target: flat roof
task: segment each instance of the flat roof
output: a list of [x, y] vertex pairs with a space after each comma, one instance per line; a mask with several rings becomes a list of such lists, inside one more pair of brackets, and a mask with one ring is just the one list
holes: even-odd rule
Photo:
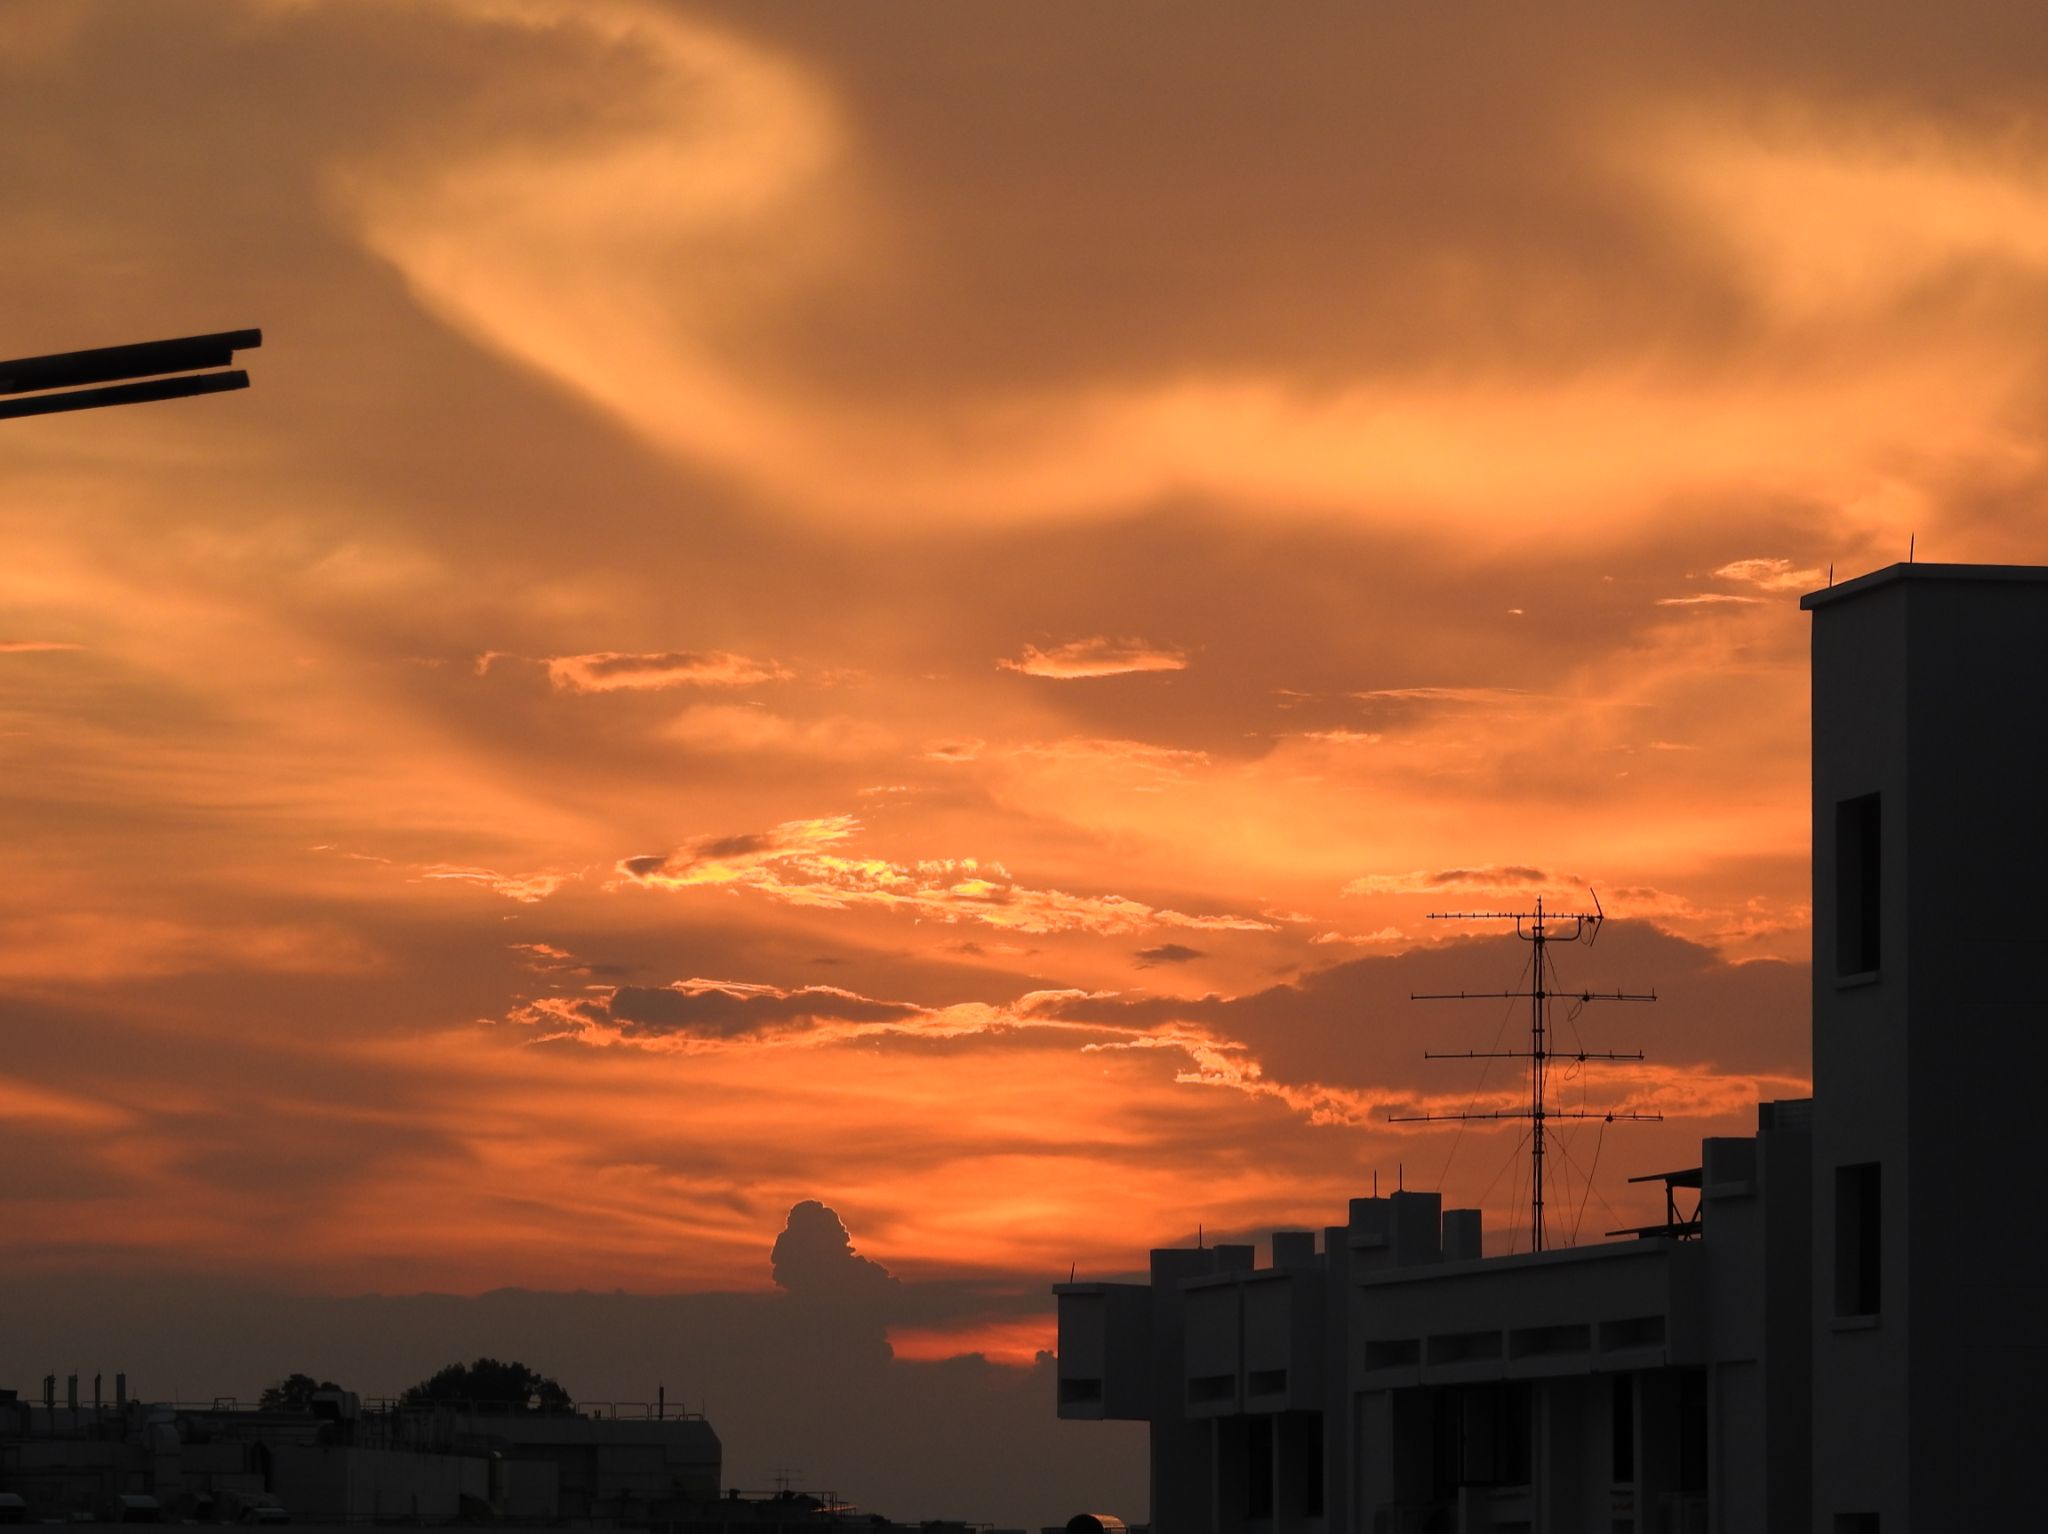
[[1804, 595], [1800, 601], [1801, 609], [1808, 610], [1897, 581], [1903, 580], [2012, 583], [2048, 583], [2048, 567], [2027, 565], [1912, 563], [1901, 562]]
[[1496, 1278], [1533, 1267], [1666, 1257], [1681, 1245], [1675, 1240], [1652, 1238], [1615, 1241], [1589, 1241], [1581, 1245], [1547, 1248], [1540, 1252], [1524, 1251], [1477, 1258], [1418, 1263], [1370, 1270], [1352, 1275], [1352, 1283], [1366, 1287], [1435, 1282], [1454, 1277]]

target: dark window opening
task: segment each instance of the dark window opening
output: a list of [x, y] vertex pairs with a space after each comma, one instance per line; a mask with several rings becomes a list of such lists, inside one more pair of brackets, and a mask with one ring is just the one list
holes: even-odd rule
[[1843, 975], [1871, 973], [1880, 968], [1881, 795], [1872, 794], [1839, 802], [1836, 809], [1836, 889], [1837, 973]]
[[1627, 1374], [1614, 1376], [1612, 1390], [1611, 1446], [1612, 1481], [1619, 1484], [1633, 1483], [1635, 1479], [1635, 1447], [1634, 1376]]
[[1418, 1365], [1421, 1358], [1421, 1339], [1403, 1339], [1369, 1340], [1365, 1345], [1365, 1363], [1367, 1369], [1376, 1369]]
[[1677, 1489], [1681, 1491], [1705, 1491], [1707, 1484], [1708, 1433], [1707, 1382], [1704, 1370], [1689, 1369], [1679, 1373], [1678, 1419], [1679, 1441]]
[[1529, 1484], [1532, 1477], [1532, 1396], [1528, 1382], [1518, 1382], [1466, 1387], [1458, 1391], [1459, 1483], [1466, 1484], [1512, 1486]]
[[1271, 1417], [1254, 1417], [1247, 1419], [1246, 1446], [1246, 1518], [1269, 1519], [1274, 1515], [1274, 1437]]
[[1324, 1485], [1325, 1471], [1324, 1418], [1321, 1412], [1306, 1413], [1303, 1451], [1303, 1510], [1306, 1517], [1321, 1517], [1324, 1512]]
[[1881, 1167], [1877, 1162], [1837, 1167], [1835, 1182], [1835, 1311], [1840, 1316], [1875, 1316], [1881, 1310]]

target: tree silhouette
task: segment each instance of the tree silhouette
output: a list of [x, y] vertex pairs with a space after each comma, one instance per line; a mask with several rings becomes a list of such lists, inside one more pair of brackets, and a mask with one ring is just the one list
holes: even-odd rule
[[265, 1387], [259, 1397], [259, 1406], [266, 1409], [302, 1409], [310, 1405], [314, 1392], [324, 1390], [337, 1390], [341, 1388], [331, 1380], [315, 1380], [311, 1375], [295, 1372]]
[[401, 1405], [416, 1406], [443, 1403], [471, 1403], [491, 1405], [514, 1410], [560, 1411], [572, 1409], [573, 1402], [562, 1385], [517, 1360], [504, 1362], [485, 1356], [470, 1364], [454, 1363], [406, 1390], [400, 1398]]

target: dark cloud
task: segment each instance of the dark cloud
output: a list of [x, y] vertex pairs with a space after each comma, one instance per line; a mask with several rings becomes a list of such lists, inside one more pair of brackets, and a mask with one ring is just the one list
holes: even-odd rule
[[[1463, 1084], [1444, 1073], [1457, 1067], [1423, 1061], [1424, 1050], [1486, 1049], [1498, 1029], [1521, 1029], [1526, 1012], [1510, 1001], [1426, 1002], [1411, 999], [1416, 993], [1483, 993], [1526, 989], [1530, 946], [1509, 937], [1473, 937], [1393, 955], [1353, 960], [1245, 995], [1196, 998], [1075, 996], [1047, 1003], [1047, 1015], [1124, 1026], [1198, 1025], [1217, 1038], [1242, 1042], [1269, 1079], [1292, 1084], [1455, 1092]], [[1643, 1050], [1650, 1065], [1803, 1076], [1810, 1071], [1810, 969], [1805, 965], [1769, 960], [1732, 964], [1713, 950], [1639, 922], [1609, 921], [1596, 945], [1556, 945], [1558, 1050]], [[1656, 992], [1656, 1004], [1571, 1003], [1573, 990]]]
[[1145, 965], [1162, 964], [1184, 964], [1205, 956], [1205, 951], [1177, 943], [1169, 943], [1138, 950], [1136, 955]]
[[874, 1000], [833, 988], [808, 987], [785, 991], [769, 988], [729, 989], [713, 986], [619, 987], [605, 1000], [590, 999], [581, 1003], [588, 1015], [616, 1023], [630, 1036], [683, 1036], [727, 1039], [745, 1036], [792, 1023], [889, 1021], [917, 1016], [921, 1010], [911, 1004]]
[[785, 1227], [774, 1243], [772, 1257], [774, 1280], [788, 1295], [835, 1304], [868, 1305], [887, 1302], [899, 1294], [903, 1285], [880, 1264], [859, 1255], [837, 1211], [816, 1200], [805, 1200], [791, 1207]]
[[782, 844], [776, 836], [764, 833], [745, 833], [707, 839], [692, 845], [691, 851], [697, 859], [737, 858], [777, 850]]
[[1431, 875], [1430, 883], [1442, 885], [1484, 882], [1509, 882], [1521, 884], [1538, 884], [1547, 882], [1550, 877], [1543, 870], [1524, 866], [1498, 866], [1489, 868], [1440, 870]]

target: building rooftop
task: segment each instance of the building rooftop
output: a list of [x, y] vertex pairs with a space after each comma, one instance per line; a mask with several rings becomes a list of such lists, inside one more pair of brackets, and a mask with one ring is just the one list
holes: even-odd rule
[[2048, 582], [2048, 567], [1980, 564], [1897, 563], [1804, 595], [1799, 603], [1804, 611], [1899, 581], [1926, 581], [2035, 584]]

